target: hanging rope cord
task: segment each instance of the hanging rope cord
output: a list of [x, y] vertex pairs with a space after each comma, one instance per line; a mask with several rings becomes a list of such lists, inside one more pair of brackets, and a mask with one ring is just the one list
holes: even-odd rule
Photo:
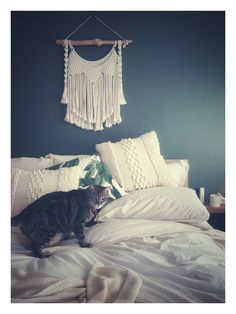
[[67, 39], [80, 28], [89, 20], [93, 17], [95, 18], [106, 27], [109, 29], [121, 39], [123, 40], [126, 39], [117, 32], [105, 23], [99, 18], [95, 15], [90, 15], [89, 17], [85, 19], [82, 23], [69, 34], [66, 38]]
[[124, 40], [125, 38], [118, 33], [116, 31], [106, 24], [99, 18], [95, 15], [94, 16], [95, 18], [106, 27], [109, 29], [121, 39]]
[[69, 34], [66, 38], [67, 39], [80, 28], [93, 16], [91, 15], [83, 21], [80, 25]]
[[[118, 33], [105, 23], [99, 18], [95, 15], [91, 15], [88, 17], [76, 28], [65, 38], [64, 43], [64, 91], [62, 96], [61, 103], [66, 104], [68, 103], [67, 90], [68, 69], [68, 64], [69, 60], [68, 55], [69, 55], [68, 46], [69, 45], [71, 50], [75, 48], [71, 45], [71, 41], [68, 38], [73, 34], [79, 29], [93, 17], [95, 18], [106, 27], [109, 29], [121, 39], [124, 40], [125, 38]], [[123, 86], [122, 75], [122, 42], [123, 41], [119, 40], [114, 42], [113, 48], [115, 48], [118, 44], [118, 61], [119, 75], [121, 86]], [[123, 48], [125, 48], [127, 44], [123, 43]]]

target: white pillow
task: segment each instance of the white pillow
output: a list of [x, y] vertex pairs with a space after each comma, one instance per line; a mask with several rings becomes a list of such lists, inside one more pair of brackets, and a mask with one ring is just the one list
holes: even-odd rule
[[165, 159], [165, 161], [169, 170], [177, 185], [178, 186], [188, 186], [188, 176], [189, 168], [190, 168], [187, 160], [181, 160], [169, 159]]
[[58, 191], [67, 191], [78, 188], [79, 179], [80, 173], [80, 166], [68, 168], [61, 168], [57, 170], [39, 170], [27, 171], [20, 169], [12, 169], [11, 180], [11, 204], [12, 208], [11, 211], [12, 217], [19, 213], [27, 206], [40, 197], [51, 192]]
[[176, 185], [176, 184], [170, 173], [162, 155], [161, 156], [159, 142], [155, 131], [152, 131], [137, 138], [128, 138], [115, 143], [107, 142], [96, 145], [96, 149], [100, 155], [101, 159], [107, 166], [113, 176], [124, 189], [129, 192], [134, 190], [157, 186], [165, 186]]
[[206, 221], [209, 217], [208, 211], [198, 198], [196, 192], [192, 189], [184, 187], [155, 187], [153, 188], [146, 189], [139, 191], [135, 191], [120, 198], [104, 206], [99, 215], [101, 220], [107, 218], [124, 218], [147, 219], [170, 220], [186, 222], [193, 221]]
[[82, 170], [93, 160], [100, 160], [99, 156], [95, 155], [63, 155], [49, 154], [45, 156], [45, 157], [53, 161], [53, 165], [57, 165], [73, 159], [78, 158], [80, 159], [79, 165]]
[[17, 168], [25, 170], [33, 170], [44, 169], [53, 166], [53, 160], [46, 158], [42, 157], [38, 158], [25, 157], [21, 157], [19, 158], [12, 158], [11, 161], [11, 167], [13, 168]]

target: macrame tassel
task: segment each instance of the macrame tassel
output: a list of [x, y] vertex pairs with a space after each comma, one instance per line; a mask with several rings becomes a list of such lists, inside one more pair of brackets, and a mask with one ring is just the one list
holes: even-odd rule
[[[123, 83], [122, 66], [122, 41], [119, 40], [118, 43], [118, 68], [120, 84], [119, 91], [119, 100], [121, 105], [127, 104], [127, 103], [124, 96], [123, 89]], [[125, 44], [124, 47], [126, 47]]]
[[67, 88], [68, 90], [68, 101], [67, 112], [65, 120], [74, 124], [82, 128], [98, 131], [99, 130], [103, 130], [103, 124], [104, 122], [106, 127], [110, 127], [114, 124], [121, 122], [120, 111], [120, 104], [118, 100], [119, 86], [119, 81], [113, 76], [103, 74], [96, 82], [92, 82], [83, 74], [76, 75], [69, 75]]
[[63, 94], [61, 99], [61, 103], [66, 104], [68, 103], [67, 92], [67, 85], [68, 69], [68, 42], [67, 38], [64, 42], [64, 89]]

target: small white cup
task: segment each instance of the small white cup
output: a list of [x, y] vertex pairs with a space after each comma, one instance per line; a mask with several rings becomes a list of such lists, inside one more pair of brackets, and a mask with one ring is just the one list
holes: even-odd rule
[[214, 194], [210, 194], [210, 205], [214, 207], [220, 207], [221, 203], [221, 199], [220, 195]]

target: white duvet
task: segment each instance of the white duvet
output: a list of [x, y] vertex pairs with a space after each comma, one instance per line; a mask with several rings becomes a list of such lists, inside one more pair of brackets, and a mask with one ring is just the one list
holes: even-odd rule
[[[108, 267], [113, 270], [115, 280], [117, 270], [117, 279], [123, 270], [133, 277], [131, 281], [126, 278], [128, 285], [133, 280], [134, 293], [128, 302], [150, 302], [154, 303], [173, 302], [224, 302], [225, 289], [224, 280], [224, 233], [210, 227], [205, 220], [186, 223], [167, 220], [156, 220], [148, 211], [148, 219], [107, 218], [103, 215], [105, 221], [85, 230], [87, 240], [93, 244], [93, 248], [80, 248], [75, 239], [64, 241], [57, 246], [50, 248], [52, 255], [48, 258], [41, 259], [33, 257], [30, 242], [18, 229], [12, 227], [12, 268], [26, 274], [41, 274], [64, 282], [68, 278], [76, 278], [83, 282], [87, 282], [92, 269], [99, 261], [99, 266]], [[65, 296], [67, 292], [65, 288], [58, 297], [62, 294], [61, 302], [81, 302], [76, 292], [66, 301]], [[12, 294], [12, 302], [28, 302], [27, 298], [31, 298], [30, 292], [26, 291], [27, 299], [20, 300], [13, 285]], [[115, 302], [126, 302], [125, 297], [128, 290], [123, 290], [123, 299], [118, 296]], [[44, 297], [39, 298], [37, 302], [53, 302]], [[153, 206], [153, 213], [155, 217], [155, 206]], [[95, 302], [99, 302], [98, 294]], [[124, 286], [122, 282], [120, 287]]]

